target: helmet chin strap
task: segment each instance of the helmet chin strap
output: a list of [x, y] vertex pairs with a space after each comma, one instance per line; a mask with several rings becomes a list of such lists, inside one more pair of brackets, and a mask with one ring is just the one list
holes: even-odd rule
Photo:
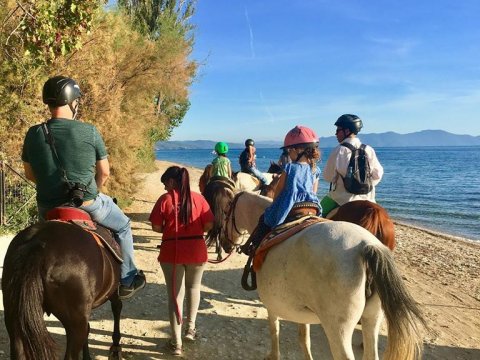
[[298, 162], [305, 154], [306, 150], [304, 150], [299, 154], [298, 154], [296, 159], [295, 162]]
[[72, 119], [75, 120], [77, 115], [78, 115], [78, 104], [79, 106], [78, 101], [74, 107], [73, 108], [72, 103], [70, 103], [68, 104], [70, 109], [72, 112]]

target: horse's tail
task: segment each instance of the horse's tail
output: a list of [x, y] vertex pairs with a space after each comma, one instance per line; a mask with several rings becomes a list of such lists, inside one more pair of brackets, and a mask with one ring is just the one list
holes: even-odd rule
[[44, 292], [42, 277], [42, 252], [44, 243], [34, 238], [38, 229], [35, 225], [19, 233], [12, 243], [5, 257], [3, 286], [5, 311], [5, 320], [8, 324], [10, 337], [14, 337], [16, 342], [20, 342], [26, 359], [53, 359], [57, 357], [55, 343], [48, 331], [43, 318], [44, 314], [43, 306]]
[[427, 328], [422, 312], [415, 301], [409, 293], [403, 282], [394, 262], [393, 256], [388, 249], [373, 245], [367, 245], [363, 251], [363, 257], [365, 260], [367, 268], [367, 275], [372, 277], [374, 289], [379, 295], [388, 326], [388, 342], [384, 357], [386, 359], [400, 359], [405, 360], [416, 359], [420, 359], [423, 350], [422, 337], [420, 329], [420, 324]]
[[384, 209], [379, 206], [375, 206], [366, 209], [363, 217], [359, 220], [359, 225], [363, 227], [369, 231], [379, 239], [383, 244], [387, 246], [392, 250], [395, 248], [395, 236], [394, 225], [387, 213]]

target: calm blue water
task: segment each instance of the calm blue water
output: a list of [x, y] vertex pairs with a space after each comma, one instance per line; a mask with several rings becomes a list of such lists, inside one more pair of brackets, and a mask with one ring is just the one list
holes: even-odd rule
[[[480, 172], [476, 166], [480, 158], [480, 147], [413, 147], [411, 148], [376, 148], [377, 155], [385, 170], [385, 174], [382, 181], [377, 187], [377, 202], [386, 208], [393, 219], [425, 228], [480, 241]], [[158, 150], [156, 154], [157, 159], [185, 164], [203, 169], [214, 157], [210, 150]], [[280, 155], [280, 149], [257, 149], [257, 166], [262, 171], [267, 171], [270, 161], [276, 161]], [[234, 172], [239, 170], [238, 159], [241, 149], [231, 149], [229, 154]], [[320, 182], [319, 197], [327, 193], [329, 184], [325, 182]], [[331, 149], [322, 149], [322, 162], [325, 162]]]

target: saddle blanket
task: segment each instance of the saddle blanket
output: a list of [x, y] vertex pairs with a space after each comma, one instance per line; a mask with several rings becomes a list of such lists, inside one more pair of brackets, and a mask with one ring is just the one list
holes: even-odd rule
[[121, 264], [123, 261], [120, 246], [115, 240], [112, 233], [109, 229], [102, 226], [92, 221], [90, 215], [85, 211], [77, 208], [69, 207], [58, 207], [51, 210], [47, 213], [47, 221], [59, 221], [71, 223], [80, 227], [92, 236], [100, 247], [103, 247], [108, 249], [116, 260]]
[[277, 245], [302, 230], [312, 225], [321, 222], [332, 221], [324, 218], [309, 215], [288, 223], [282, 224], [274, 228], [261, 242], [255, 253], [253, 261], [253, 268], [255, 272], [258, 272], [261, 268], [268, 252], [273, 246]]

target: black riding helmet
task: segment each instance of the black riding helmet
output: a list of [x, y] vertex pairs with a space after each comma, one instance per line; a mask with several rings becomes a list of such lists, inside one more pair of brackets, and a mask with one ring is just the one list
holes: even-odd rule
[[344, 114], [338, 118], [334, 125], [342, 128], [346, 128], [350, 130], [352, 133], [357, 134], [362, 129], [363, 125], [362, 121], [358, 116], [351, 114]]
[[42, 94], [43, 102], [48, 105], [54, 107], [58, 107], [70, 104], [76, 99], [80, 98], [82, 94], [78, 85], [73, 79], [67, 77], [61, 76], [56, 76], [47, 80], [44, 85]]
[[254, 146], [255, 142], [254, 144], [254, 140], [250, 139], [247, 139], [245, 142], [245, 147], [252, 146]]

